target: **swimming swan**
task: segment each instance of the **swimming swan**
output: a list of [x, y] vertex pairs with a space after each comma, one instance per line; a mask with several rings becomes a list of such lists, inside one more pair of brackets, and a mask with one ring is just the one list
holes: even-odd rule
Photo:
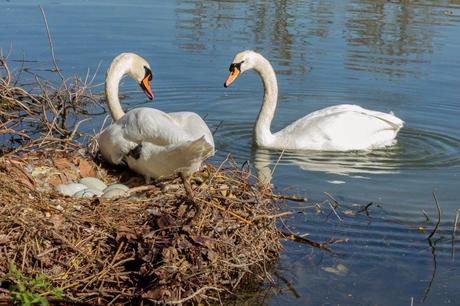
[[122, 53], [115, 58], [107, 72], [105, 84], [105, 92], [109, 110], [114, 122], [103, 131], [98, 139], [101, 153], [106, 160], [114, 164], [127, 163], [130, 169], [144, 176], [148, 185], [151, 178], [157, 179], [177, 174], [188, 176], [197, 171], [204, 160], [214, 154], [214, 143], [212, 134], [204, 121], [196, 113], [188, 112], [165, 113], [156, 109], [144, 107], [136, 108], [125, 113], [121, 107], [118, 95], [119, 82], [126, 73], [139, 83], [149, 99], [153, 99], [153, 94], [149, 82], [152, 78], [152, 71], [146, 60], [133, 53]]
[[261, 147], [281, 149], [318, 150], [344, 151], [355, 150], [366, 150], [383, 147], [394, 144], [396, 135], [403, 125], [403, 121], [391, 114], [368, 110], [356, 105], [345, 104], [328, 107], [314, 112], [292, 123], [280, 131], [272, 134], [270, 128], [275, 111], [277, 102], [278, 88], [275, 73], [270, 63], [261, 54], [248, 50], [237, 54], [229, 68], [230, 73], [224, 85], [226, 87], [230, 86], [239, 75], [247, 70], [254, 69], [261, 77], [264, 87], [264, 98], [254, 129], [254, 143]]

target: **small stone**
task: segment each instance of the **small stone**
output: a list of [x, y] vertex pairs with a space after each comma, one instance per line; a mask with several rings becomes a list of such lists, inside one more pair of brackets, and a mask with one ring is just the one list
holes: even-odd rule
[[107, 188], [107, 186], [104, 182], [97, 178], [93, 177], [85, 177], [81, 179], [79, 183], [87, 186], [87, 188], [103, 191]]
[[126, 197], [128, 194], [125, 190], [117, 188], [113, 188], [104, 192], [102, 195], [103, 198], [112, 199], [116, 199], [122, 197]]

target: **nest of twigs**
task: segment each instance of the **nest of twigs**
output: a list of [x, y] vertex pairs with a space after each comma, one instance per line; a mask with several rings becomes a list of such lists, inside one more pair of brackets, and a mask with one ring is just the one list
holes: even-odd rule
[[[114, 303], [138, 303], [144, 300], [173, 304], [220, 300], [246, 282], [263, 283], [268, 268], [280, 251], [280, 236], [276, 227], [277, 210], [270, 190], [248, 183], [248, 173], [232, 167], [220, 168], [208, 165], [192, 178], [195, 203], [201, 207], [201, 214], [194, 219], [196, 211], [179, 180], [173, 179], [152, 187], [133, 198], [114, 200], [100, 199], [77, 199], [60, 195], [50, 189], [58, 177], [64, 180], [78, 177], [89, 165], [104, 181], [115, 181], [124, 177], [120, 171], [109, 174], [94, 163], [79, 156], [46, 159], [39, 153], [24, 159], [2, 159], [0, 163], [0, 194], [3, 202], [0, 208], [0, 278], [4, 298], [17, 297], [18, 293], [8, 287], [20, 284], [19, 274], [31, 280], [45, 274], [50, 287], [61, 291], [66, 301], [103, 304]], [[45, 291], [39, 288], [27, 288], [52, 299], [52, 290]]]
[[269, 188], [259, 185], [248, 169], [242, 170], [229, 162], [217, 167], [208, 164], [192, 177], [193, 201], [188, 197], [179, 179], [173, 178], [153, 186], [139, 187], [131, 180], [131, 197], [113, 200], [99, 198], [81, 199], [63, 196], [54, 191], [53, 186], [89, 176], [96, 176], [107, 183], [124, 182], [135, 174], [126, 169], [106, 166], [87, 152], [76, 140], [86, 105], [97, 101], [90, 91], [90, 86], [76, 78], [65, 79], [56, 66], [61, 82], [58, 86], [35, 75], [27, 87], [21, 85], [24, 68], [10, 70], [5, 58], [0, 56], [0, 196], [2, 200], [0, 207], [0, 303], [14, 300], [20, 303], [92, 303], [97, 304], [144, 303], [175, 304], [220, 303], [243, 284], [259, 285], [266, 280], [268, 268], [280, 251], [280, 235], [275, 224], [277, 218], [287, 213], [278, 213], [274, 196]]
[[89, 119], [82, 117], [87, 114], [89, 109], [99, 105], [100, 95], [95, 95], [91, 91], [95, 86], [91, 84], [94, 78], [87, 75], [83, 81], [75, 75], [66, 78], [60, 73], [59, 68], [55, 68], [58, 74], [54, 76], [55, 81], [51, 81], [34, 71], [23, 66], [11, 68], [8, 59], [0, 54], [0, 154], [13, 154], [37, 149], [52, 148], [56, 150], [65, 150], [78, 147], [73, 141], [78, 139], [81, 135], [79, 130], [81, 123]]

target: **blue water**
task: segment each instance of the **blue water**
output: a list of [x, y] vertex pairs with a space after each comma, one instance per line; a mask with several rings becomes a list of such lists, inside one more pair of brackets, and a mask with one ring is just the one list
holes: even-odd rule
[[[460, 1], [373, 1], [369, 0], [317, 1], [145, 1], [8, 1], [0, 0], [2, 23], [0, 49], [12, 59], [37, 60], [29, 65], [36, 70], [51, 68], [48, 42], [38, 3], [43, 4], [53, 36], [56, 56], [64, 75], [96, 73], [95, 84], [103, 82], [104, 73], [114, 56], [123, 51], [135, 51], [149, 60], [154, 72], [153, 88], [157, 98], [149, 103], [135, 83], [126, 79], [122, 87], [126, 97], [123, 102], [126, 109], [142, 104], [168, 111], [191, 110], [203, 115], [211, 127], [218, 127], [215, 137], [218, 152], [211, 162], [220, 163], [229, 152], [239, 162], [250, 161], [255, 173], [271, 176], [271, 182], [278, 191], [308, 198], [307, 204], [289, 203], [286, 208], [298, 213], [285, 221], [292, 231], [318, 241], [333, 239], [349, 239], [343, 243], [332, 245], [330, 253], [292, 242], [286, 242], [272, 283], [261, 294], [247, 300], [245, 304], [293, 305], [412, 305], [451, 305], [460, 305], [459, 241], [452, 247], [453, 222], [460, 205], [460, 85]], [[302, 116], [320, 108], [343, 103], [354, 103], [367, 108], [394, 113], [405, 121], [396, 146], [368, 153], [282, 152], [263, 150], [252, 147], [252, 128], [261, 102], [263, 89], [259, 78], [253, 73], [241, 76], [231, 88], [224, 89], [223, 84], [235, 52], [254, 48], [271, 61], [277, 74], [280, 94], [272, 131], [276, 131]], [[426, 239], [436, 221], [436, 209], [431, 192], [436, 193], [442, 212], [440, 229], [436, 236], [435, 257]], [[86, 132], [98, 131], [105, 116], [96, 116], [83, 127]], [[335, 214], [331, 209], [326, 191], [340, 203]], [[352, 216], [361, 206], [373, 202], [368, 211]], [[339, 272], [337, 267], [345, 267], [345, 272]]]

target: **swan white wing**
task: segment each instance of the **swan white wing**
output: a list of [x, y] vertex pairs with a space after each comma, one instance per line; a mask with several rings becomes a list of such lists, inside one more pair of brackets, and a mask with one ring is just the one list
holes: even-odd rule
[[403, 121], [393, 115], [380, 112], [367, 110], [358, 106], [344, 104], [330, 107], [314, 112], [296, 121], [279, 132], [275, 134], [276, 140], [285, 142], [287, 147], [299, 149], [324, 150], [358, 150], [376, 148], [392, 144], [397, 133], [403, 125]]
[[156, 109], [150, 108], [136, 108], [127, 113], [114, 124], [122, 126], [123, 137], [130, 141], [138, 143], [143, 142], [150, 142], [159, 145], [164, 145], [164, 146], [184, 141], [191, 140], [189, 133], [182, 128], [181, 124], [168, 114]]
[[128, 153], [137, 146], [137, 143], [126, 139], [123, 134], [122, 127], [121, 125], [113, 124], [108, 127], [99, 135], [98, 140], [99, 148], [103, 158], [113, 164], [120, 164]]
[[144, 175], [148, 178], [151, 177], [157, 179], [180, 172], [186, 175], [190, 175], [198, 170], [203, 160], [212, 155], [214, 149], [207, 141], [204, 136], [192, 141], [187, 141], [166, 146], [159, 146], [152, 143], [142, 143], [140, 153], [138, 157], [129, 156], [125, 157], [129, 167], [133, 170]]
[[191, 139], [197, 139], [204, 136], [206, 141], [214, 148], [214, 142], [212, 133], [209, 128], [205, 122], [200, 116], [195, 113], [191, 112], [175, 112], [167, 114], [172, 117], [189, 135]]
[[[150, 108], [137, 108], [127, 113], [121, 118], [103, 131], [99, 137], [99, 143], [101, 152], [104, 158], [113, 164], [118, 164], [124, 160], [128, 153], [141, 143], [145, 144], [149, 143], [153, 146], [163, 147], [176, 148], [187, 142], [196, 140], [204, 136], [205, 139], [208, 144], [205, 148], [207, 149], [206, 157], [214, 153], [214, 143], [212, 134], [204, 121], [197, 114], [190, 112], [181, 112], [168, 114], [158, 110]], [[151, 150], [150, 157], [156, 150]]]
[[124, 159], [127, 154], [139, 144], [143, 142], [148, 142], [160, 146], [166, 146], [192, 140], [179, 123], [167, 114], [161, 111], [150, 108], [138, 108], [128, 112], [122, 117], [103, 131], [99, 137], [99, 145], [103, 157], [111, 163], [118, 164]]

